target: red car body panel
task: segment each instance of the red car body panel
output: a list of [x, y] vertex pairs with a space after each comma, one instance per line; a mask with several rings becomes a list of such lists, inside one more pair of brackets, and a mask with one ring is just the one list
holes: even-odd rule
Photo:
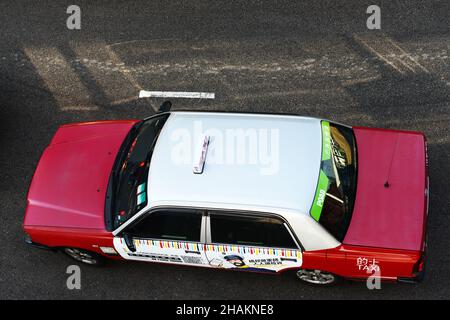
[[427, 184], [425, 140], [423, 134], [414, 132], [406, 132], [378, 129], [354, 128], [358, 150], [358, 164], [357, 193], [351, 222], [343, 243], [350, 245], [370, 247], [387, 248], [419, 251], [423, 249], [424, 235], [424, 228], [426, 217], [426, 194]]
[[356, 279], [366, 279], [372, 274], [363, 268], [358, 266], [358, 259], [366, 259], [369, 264], [374, 261], [380, 267], [380, 276], [382, 280], [389, 280], [396, 281], [399, 277], [410, 278], [414, 277], [416, 272], [419, 272], [418, 262], [422, 257], [421, 252], [415, 251], [387, 249], [354, 246], [348, 245], [342, 245], [334, 249], [315, 251], [307, 251], [303, 253], [303, 263], [302, 268], [314, 270], [317, 269], [336, 274], [342, 277]]
[[50, 248], [71, 247], [83, 249], [95, 252], [104, 256], [115, 259], [123, 259], [117, 255], [112, 256], [104, 254], [100, 249], [100, 247], [113, 247], [113, 237], [112, 233], [105, 230], [95, 229], [62, 228], [36, 226], [26, 226], [25, 228], [26, 232], [32, 236], [34, 242], [40, 244], [44, 244]]
[[115, 159], [122, 142], [132, 126], [137, 121], [120, 121], [114, 122], [102, 122], [82, 123], [60, 127], [51, 143], [44, 152], [40, 160], [28, 193], [28, 204], [23, 225], [30, 226], [43, 226], [94, 229], [105, 230], [104, 215], [105, 196], [110, 173]]

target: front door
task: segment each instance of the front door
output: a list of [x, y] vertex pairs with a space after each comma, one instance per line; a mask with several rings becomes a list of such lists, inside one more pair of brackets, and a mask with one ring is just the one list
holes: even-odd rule
[[201, 242], [203, 222], [204, 219], [202, 211], [195, 210], [173, 209], [161, 209], [149, 212], [136, 222], [127, 227], [124, 231], [114, 238], [114, 245], [116, 250], [124, 259], [131, 260], [202, 266], [209, 266], [204, 250], [203, 242]]
[[280, 219], [266, 216], [222, 213], [217, 212], [209, 214], [209, 231], [207, 232], [208, 242], [205, 246], [206, 255], [208, 262], [212, 267], [261, 272], [277, 272], [291, 268], [300, 268], [302, 264], [302, 253], [296, 241], [293, 237], [286, 223]]

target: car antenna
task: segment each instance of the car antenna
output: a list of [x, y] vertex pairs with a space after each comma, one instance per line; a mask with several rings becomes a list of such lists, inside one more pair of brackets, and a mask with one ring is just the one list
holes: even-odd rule
[[160, 106], [158, 110], [158, 113], [161, 113], [170, 111], [170, 110], [172, 106], [172, 105], [171, 101], [167, 100], [163, 102]]
[[388, 170], [388, 173], [386, 178], [386, 182], [384, 183], [384, 187], [387, 188], [391, 187], [390, 186], [389, 180], [390, 176], [391, 169], [395, 153], [397, 148], [398, 143], [398, 139], [399, 135], [397, 132], [396, 137], [395, 144], [393, 149], [391, 158]]

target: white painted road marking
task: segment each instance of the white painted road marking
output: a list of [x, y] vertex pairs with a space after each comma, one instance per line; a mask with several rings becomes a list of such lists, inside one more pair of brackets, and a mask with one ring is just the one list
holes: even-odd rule
[[139, 98], [148, 98], [152, 97], [169, 98], [183, 98], [204, 99], [215, 99], [215, 93], [199, 92], [187, 92], [165, 91], [151, 91], [141, 90], [139, 93]]
[[380, 59], [401, 74], [406, 74], [429, 73], [429, 71], [393, 40], [384, 34], [365, 34], [361, 35], [354, 35], [354, 39]]

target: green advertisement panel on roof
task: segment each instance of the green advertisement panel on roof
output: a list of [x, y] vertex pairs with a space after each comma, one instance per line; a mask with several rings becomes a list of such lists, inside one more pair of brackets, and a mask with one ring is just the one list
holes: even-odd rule
[[320, 160], [324, 161], [327, 160], [331, 158], [331, 139], [330, 126], [328, 121], [323, 121], [321, 122], [322, 130], [322, 159]]
[[318, 185], [314, 200], [311, 211], [311, 216], [317, 221], [319, 221], [323, 207], [323, 206], [328, 188], [329, 179], [328, 178], [322, 170], [320, 170], [319, 179]]

